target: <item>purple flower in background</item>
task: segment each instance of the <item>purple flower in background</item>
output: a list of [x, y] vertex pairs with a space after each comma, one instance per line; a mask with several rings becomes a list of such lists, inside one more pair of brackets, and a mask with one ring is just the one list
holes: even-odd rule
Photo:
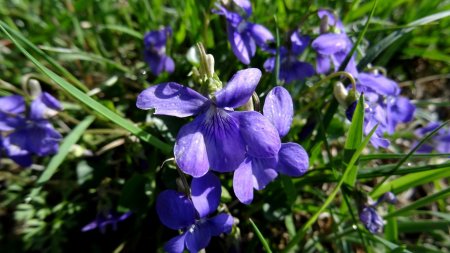
[[359, 217], [361, 221], [368, 230], [372, 233], [377, 233], [382, 231], [384, 224], [382, 217], [377, 213], [374, 206], [367, 206], [363, 208], [363, 209], [360, 213]]
[[[431, 139], [428, 143], [423, 144], [419, 149], [418, 152], [425, 153], [430, 153], [434, 150], [440, 153], [450, 153], [450, 127], [444, 127], [439, 130]], [[422, 138], [440, 126], [441, 123], [437, 122], [431, 122], [423, 127], [415, 131], [416, 136]]]
[[[305, 50], [309, 43], [310, 38], [307, 36], [302, 36], [296, 31], [291, 34], [290, 39], [290, 45], [289, 49], [285, 47], [280, 47], [280, 68], [279, 79], [285, 81], [283, 82], [289, 83], [296, 80], [300, 81], [315, 74], [313, 66], [308, 63], [304, 62], [298, 60], [299, 55]], [[264, 62], [264, 67], [266, 71], [271, 72], [274, 70], [275, 66], [276, 57], [271, 57]], [[274, 49], [272, 53], [276, 52]]]
[[[321, 74], [325, 74], [329, 72], [333, 63], [334, 71], [337, 71], [344, 60], [351, 50], [353, 46], [352, 42], [344, 31], [344, 27], [341, 21], [330, 11], [322, 9], [318, 11], [318, 16], [322, 19], [321, 34], [312, 43], [312, 47], [317, 53], [316, 71]], [[344, 70], [348, 72], [354, 76], [358, 75], [354, 58], [353, 55]]]
[[2, 143], [7, 156], [18, 164], [24, 167], [29, 167], [32, 163], [31, 155], [35, 154], [39, 156], [44, 156], [56, 153], [59, 147], [59, 143], [62, 137], [53, 127], [46, 117], [53, 115], [58, 110], [62, 109], [61, 105], [54, 97], [44, 91], [38, 95], [32, 102], [27, 116], [24, 115], [26, 106], [23, 97], [16, 95], [4, 97], [0, 98], [0, 131], [5, 132]]
[[170, 253], [182, 253], [186, 247], [191, 252], [197, 252], [206, 247], [209, 243], [211, 237], [230, 232], [233, 224], [233, 217], [228, 214], [222, 213], [212, 217], [207, 217], [215, 212], [220, 202], [221, 190], [220, 180], [212, 173], [210, 172], [202, 177], [192, 179], [191, 186], [192, 194], [191, 198], [183, 194], [173, 190], [166, 190], [160, 193], [156, 202], [156, 209], [161, 222], [166, 226], [175, 230], [181, 230], [182, 233], [168, 241], [164, 246], [164, 250]]
[[241, 0], [237, 1], [235, 0], [230, 7], [240, 8], [243, 15], [239, 14], [239, 9], [237, 12], [231, 11], [221, 5], [217, 4], [216, 7], [219, 9], [213, 10], [214, 13], [225, 16], [227, 23], [227, 35], [233, 52], [240, 61], [245, 64], [250, 64], [251, 58], [255, 55], [257, 45], [263, 49], [266, 49], [268, 43], [275, 39], [268, 29], [261, 25], [252, 23], [246, 20], [252, 13], [252, 8], [250, 2], [245, 0]]
[[[260, 190], [264, 189], [266, 185], [275, 179], [279, 173], [296, 177], [303, 175], [306, 171], [309, 165], [309, 160], [308, 155], [304, 149], [298, 143], [283, 143], [276, 157], [262, 158], [256, 157], [248, 153], [245, 159], [234, 173], [233, 182], [233, 189], [238, 199], [245, 204], [250, 204], [253, 199], [253, 189]], [[267, 95], [263, 109], [264, 116], [268, 118], [276, 128], [280, 137], [284, 136], [288, 133], [293, 117], [293, 106], [292, 99], [287, 90], [280, 86], [276, 86]]]
[[158, 76], [160, 74], [165, 71], [166, 72], [171, 73], [175, 70], [175, 65], [173, 59], [166, 55], [166, 46], [167, 38], [172, 35], [172, 31], [170, 27], [166, 27], [160, 30], [152, 31], [148, 32], [144, 37], [144, 41], [145, 51], [144, 55], [145, 61], [149, 64], [150, 68], [154, 75]]
[[370, 94], [371, 93], [375, 93], [379, 95], [388, 96], [398, 96], [400, 93], [400, 88], [397, 83], [390, 79], [380, 74], [364, 73], [360, 73], [358, 76], [358, 85], [365, 87], [365, 92]]
[[96, 219], [84, 226], [81, 230], [83, 232], [93, 230], [98, 228], [101, 232], [103, 234], [107, 233], [106, 232], [106, 228], [108, 225], [112, 225], [113, 230], [116, 231], [117, 229], [117, 223], [127, 219], [128, 218], [132, 215], [132, 211], [130, 211], [123, 214], [119, 214], [115, 212], [109, 212], [105, 214], [101, 213], [97, 215]]
[[246, 153], [262, 158], [268, 158], [276, 156], [280, 148], [281, 144], [277, 131], [267, 118], [257, 112], [251, 111], [236, 111], [232, 109], [244, 105], [252, 95], [261, 76], [261, 72], [253, 67], [237, 72], [223, 89], [216, 91], [211, 99], [204, 96], [189, 88], [173, 82], [163, 83], [146, 89], [138, 96], [136, 106], [141, 109], [155, 109], [155, 114], [183, 117], [197, 115], [195, 119], [181, 128], [177, 136], [174, 151], [175, 160], [182, 171], [194, 177], [200, 177], [206, 174], [210, 168], [219, 172], [230, 172], [235, 170], [244, 159]]

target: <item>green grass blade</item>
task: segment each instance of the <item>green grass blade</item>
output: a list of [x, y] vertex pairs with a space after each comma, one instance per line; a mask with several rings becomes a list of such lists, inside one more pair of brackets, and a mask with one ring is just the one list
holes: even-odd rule
[[62, 142], [57, 154], [53, 156], [48, 165], [39, 178], [36, 183], [38, 186], [32, 190], [27, 200], [32, 200], [38, 194], [41, 189], [42, 185], [46, 183], [57, 171], [59, 167], [67, 156], [71, 149], [74, 144], [76, 144], [86, 130], [96, 118], [93, 115], [87, 117], [81, 122], [71, 131], [69, 135], [66, 136]]
[[[368, 161], [376, 159], [399, 159], [403, 158], [408, 154], [402, 154], [399, 153], [395, 154], [373, 154], [361, 155], [360, 159], [358, 160], [363, 161]], [[450, 153], [438, 153], [434, 154], [432, 153], [430, 154], [413, 154], [409, 157], [412, 158], [424, 158], [443, 157], [450, 157]]]
[[270, 248], [268, 243], [258, 228], [251, 218], [249, 220], [250, 224], [251, 222], [252, 227], [254, 230], [257, 236], [261, 242], [263, 246], [266, 251], [266, 252], [270, 253], [272, 252]]
[[418, 26], [430, 23], [450, 16], [450, 11], [444, 11], [431, 15], [430, 15], [415, 21], [408, 24], [406, 28], [396, 31], [391, 34], [380, 41], [375, 45], [370, 48], [366, 53], [365, 57], [361, 59], [357, 66], [358, 70], [362, 70], [366, 65], [370, 63], [380, 54], [393, 43], [399, 39], [406, 34], [412, 31]]
[[411, 204], [402, 208], [389, 213], [383, 217], [386, 219], [393, 217], [405, 215], [407, 213], [412, 210], [414, 210], [420, 207], [425, 206], [440, 199], [445, 199], [449, 197], [450, 197], [450, 188], [448, 188], [417, 200]]
[[139, 128], [132, 122], [116, 114], [100, 103], [87, 95], [44, 66], [27, 51], [22, 46], [10, 33], [9, 34], [0, 22], [0, 28], [7, 36], [28, 59], [33, 62], [38, 69], [71, 95], [78, 100], [92, 109], [99, 114], [103, 116], [132, 133], [144, 141], [147, 142], [167, 154], [171, 154], [172, 147], [168, 144], [163, 142], [157, 138]]
[[119, 32], [126, 34], [127, 34], [140, 40], [143, 40], [144, 36], [140, 33], [139, 32], [124, 26], [116, 25], [100, 25], [98, 29], [103, 30], [109, 30]]
[[378, 126], [377, 124], [366, 137], [353, 155], [342, 176], [338, 183], [334, 189], [325, 201], [323, 205], [319, 209], [305, 224], [303, 227], [298, 230], [296, 234], [288, 244], [282, 252], [289, 252], [294, 247], [301, 241], [308, 230], [316, 221], [320, 215], [332, 202], [339, 191], [343, 183], [345, 178], [347, 178], [351, 168], [352, 168], [358, 159], [359, 156], [370, 140], [371, 137], [377, 128]]

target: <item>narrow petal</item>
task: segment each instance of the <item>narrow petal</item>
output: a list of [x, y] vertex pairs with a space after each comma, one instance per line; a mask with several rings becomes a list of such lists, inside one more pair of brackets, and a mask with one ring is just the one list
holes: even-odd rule
[[169, 253], [183, 253], [185, 247], [185, 243], [186, 233], [183, 233], [183, 234], [176, 236], [169, 240], [164, 246], [164, 250]]
[[221, 186], [219, 178], [210, 172], [205, 175], [199, 178], [193, 178], [191, 184], [191, 198], [196, 210], [201, 218], [205, 217], [210, 214], [214, 212], [217, 208], [220, 202], [221, 192]]
[[140, 93], [137, 99], [136, 105], [138, 108], [146, 110], [155, 108], [155, 114], [167, 115], [179, 117], [187, 117], [199, 113], [208, 100], [204, 96], [189, 88], [173, 82], [163, 83], [146, 89]]
[[206, 223], [204, 224], [198, 224], [186, 231], [186, 235], [185, 240], [187, 249], [191, 252], [198, 252], [202, 249], [206, 248], [208, 245], [210, 241], [211, 237], [211, 232], [208, 225]]
[[244, 159], [246, 150], [245, 142], [239, 130], [239, 123], [238, 119], [232, 116], [228, 111], [218, 108], [212, 107], [207, 112], [206, 119], [202, 129], [205, 140], [208, 159], [211, 169], [220, 172], [230, 172], [235, 170]]
[[245, 111], [241, 112], [232, 112], [239, 120], [240, 132], [247, 145], [247, 150], [248, 154], [254, 157], [262, 158], [266, 158], [273, 157], [277, 155], [281, 145], [280, 137], [276, 129], [270, 121], [265, 117], [259, 113], [254, 111]]
[[248, 0], [233, 0], [233, 2], [244, 10], [248, 18], [252, 13], [252, 9], [251, 2]]
[[268, 118], [276, 128], [280, 136], [280, 137], [284, 137], [289, 131], [292, 123], [293, 117], [293, 104], [292, 99], [288, 91], [284, 88], [280, 86], [276, 86], [270, 91], [266, 97], [263, 109], [264, 116]]
[[10, 96], [0, 97], [0, 112], [3, 112], [9, 114], [16, 114], [23, 113], [25, 110], [25, 101], [23, 97], [19, 95], [14, 95]]
[[321, 74], [325, 74], [329, 72], [331, 67], [331, 62], [329, 56], [328, 56], [320, 54], [317, 55], [316, 64], [316, 69], [317, 73]]
[[186, 228], [190, 226], [195, 223], [196, 213], [193, 205], [189, 198], [182, 194], [173, 190], [166, 190], [161, 192], [157, 198], [156, 205], [156, 210], [161, 221], [164, 225], [174, 230]]
[[209, 224], [211, 235], [212, 236], [217, 236], [221, 234], [222, 233], [230, 233], [233, 225], [234, 221], [233, 217], [230, 215], [225, 213], [221, 213], [207, 221]]
[[84, 226], [81, 230], [83, 232], [89, 231], [97, 228], [98, 224], [97, 220], [95, 220], [91, 222]]
[[233, 189], [236, 196], [240, 202], [248, 205], [252, 202], [253, 198], [253, 180], [251, 160], [247, 158], [239, 167], [234, 173], [233, 178]]
[[252, 162], [253, 185], [254, 189], [260, 190], [264, 189], [268, 183], [272, 182], [278, 175], [278, 174], [275, 170], [277, 163], [277, 159], [275, 158], [254, 158], [253, 157]]
[[175, 64], [172, 58], [168, 56], [165, 56], [164, 61], [164, 70], [169, 73], [172, 73], [175, 69]]
[[249, 23], [248, 25], [248, 29], [250, 33], [255, 41], [255, 42], [259, 47], [263, 47], [267, 45], [267, 43], [274, 40], [274, 38], [270, 31], [265, 27], [261, 25], [257, 24]]
[[327, 55], [331, 55], [344, 50], [348, 47], [348, 43], [347, 36], [344, 34], [338, 34], [326, 33], [328, 34], [323, 34], [317, 37], [312, 43], [312, 48], [317, 52], [320, 54]]
[[292, 33], [290, 37], [291, 43], [292, 44], [291, 47], [292, 53], [295, 55], [299, 55], [305, 50], [309, 43], [310, 39], [310, 37], [308, 36], [302, 36], [296, 31]]
[[309, 157], [307, 153], [303, 148], [303, 147], [296, 143], [283, 143], [279, 152], [278, 160], [278, 164], [276, 170], [281, 173], [286, 175], [295, 177], [302, 176], [307, 170], [309, 166]]
[[274, 68], [275, 64], [275, 57], [272, 57], [268, 59], [264, 62], [264, 66], [263, 64], [265, 70], [267, 71], [265, 72], [272, 72]]
[[247, 33], [241, 33], [235, 28], [229, 24], [227, 24], [227, 28], [228, 38], [233, 52], [236, 57], [243, 63], [247, 65], [250, 64], [250, 60], [254, 55], [256, 51], [256, 45], [254, 39], [250, 37]]
[[234, 75], [223, 89], [215, 93], [216, 103], [218, 107], [222, 108], [227, 107], [236, 108], [245, 104], [251, 97], [262, 75], [260, 70], [256, 68], [247, 68], [249, 69], [240, 70]]
[[205, 116], [206, 115], [202, 114], [198, 116], [191, 122], [182, 127], [178, 133], [175, 144], [174, 149], [174, 156], [178, 166], [179, 166], [182, 171], [194, 177], [200, 177], [206, 174], [208, 171], [210, 164], [208, 160], [208, 156], [203, 133], [200, 130], [204, 121]]

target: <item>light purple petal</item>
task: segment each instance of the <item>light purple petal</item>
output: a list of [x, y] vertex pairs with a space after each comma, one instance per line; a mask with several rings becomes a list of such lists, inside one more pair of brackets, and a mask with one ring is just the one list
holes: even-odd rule
[[255, 41], [255, 42], [259, 47], [263, 47], [266, 46], [267, 43], [274, 40], [274, 38], [270, 31], [265, 27], [261, 25], [257, 24], [249, 23], [248, 26], [248, 30], [252, 36]]
[[272, 72], [274, 68], [275, 64], [275, 57], [270, 57], [272, 58], [269, 58], [265, 61], [263, 66], [267, 73], [268, 72]]
[[400, 89], [397, 83], [390, 79], [389, 79], [382, 75], [377, 75], [365, 73], [360, 73], [358, 77], [358, 80], [361, 85], [370, 87], [372, 89], [379, 94], [384, 95], [391, 96], [395, 96], [399, 95], [400, 91]]
[[217, 208], [220, 202], [221, 192], [221, 186], [219, 178], [210, 172], [202, 177], [198, 178], [193, 178], [191, 184], [191, 198], [196, 210], [201, 218], [205, 217], [210, 214], [214, 212]]
[[239, 120], [226, 110], [211, 106], [211, 107], [206, 113], [207, 115], [201, 130], [204, 135], [207, 155], [211, 169], [220, 172], [230, 172], [235, 170], [244, 159], [246, 150], [245, 142], [239, 130]]
[[233, 189], [236, 196], [240, 202], [248, 205], [252, 202], [253, 198], [253, 180], [251, 160], [247, 158], [239, 167], [234, 173], [233, 178]]
[[233, 0], [233, 2], [244, 10], [248, 18], [252, 13], [252, 9], [251, 2], [248, 0]]
[[179, 117], [187, 117], [199, 113], [205, 104], [207, 104], [208, 99], [195, 91], [189, 88], [173, 82], [169, 82], [150, 87], [140, 93], [137, 99], [136, 105], [138, 108], [146, 110], [155, 108], [155, 114], [167, 115]]
[[206, 221], [209, 223], [210, 231], [212, 236], [217, 236], [221, 234], [222, 233], [230, 233], [233, 225], [234, 221], [233, 217], [228, 214], [222, 213]]
[[296, 31], [295, 31], [291, 34], [290, 38], [291, 42], [291, 50], [294, 55], [299, 55], [305, 50], [308, 45], [310, 40], [309, 36], [302, 36]]
[[185, 240], [187, 249], [191, 252], [198, 252], [202, 249], [206, 247], [208, 245], [211, 238], [211, 232], [207, 223], [203, 223], [205, 224], [198, 224], [194, 227], [186, 231], [186, 235]]
[[260, 70], [256, 68], [250, 68], [238, 71], [230, 80], [224, 88], [220, 90], [215, 93], [216, 103], [218, 107], [223, 108], [227, 107], [236, 108], [245, 104], [251, 97], [262, 75]]
[[50, 114], [47, 112], [52, 111], [58, 111], [62, 109], [62, 107], [58, 100], [46, 92], [42, 92], [37, 98], [33, 100], [30, 106], [30, 118], [33, 119], [42, 119], [46, 118]]
[[250, 64], [250, 60], [254, 55], [256, 51], [256, 47], [255, 40], [251, 37], [245, 32], [241, 33], [235, 28], [229, 24], [227, 24], [227, 32], [229, 41], [233, 52], [236, 57], [243, 63], [247, 65]]
[[328, 25], [333, 26], [335, 26], [340, 29], [343, 34], [344, 30], [344, 27], [342, 23], [331, 11], [324, 9], [319, 9], [318, 14], [318, 16], [322, 19], [326, 17], [328, 21]]
[[306, 173], [309, 166], [309, 157], [307, 153], [302, 146], [296, 143], [283, 143], [279, 152], [278, 157], [278, 164], [276, 170], [281, 173], [290, 176], [296, 177], [301, 176]]
[[254, 111], [243, 111], [241, 112], [234, 112], [232, 114], [237, 116], [239, 120], [240, 132], [247, 145], [247, 150], [248, 154], [254, 157], [261, 158], [265, 158], [274, 157], [278, 154], [281, 144], [280, 138], [276, 129], [270, 121], [265, 117], [259, 113]]
[[292, 123], [293, 117], [293, 104], [292, 99], [288, 91], [284, 88], [280, 86], [276, 86], [270, 91], [266, 97], [263, 109], [263, 113], [265, 117], [267, 117], [276, 128], [278, 132], [280, 137], [284, 137], [289, 131]]
[[252, 161], [253, 187], [258, 190], [261, 190], [265, 188], [267, 184], [273, 181], [278, 175], [278, 173], [274, 170], [276, 167], [277, 163], [277, 159], [275, 158], [253, 158]]
[[83, 232], [89, 231], [97, 228], [98, 224], [97, 219], [84, 226], [81, 230]]
[[347, 36], [344, 34], [336, 34], [328, 33], [318, 36], [312, 43], [312, 47], [317, 53], [325, 55], [331, 55], [344, 50], [349, 46]]
[[321, 74], [325, 74], [330, 71], [331, 65], [330, 57], [325, 55], [318, 54], [316, 60], [316, 69], [317, 73]]
[[183, 126], [178, 133], [175, 144], [174, 149], [174, 156], [178, 166], [179, 166], [182, 171], [194, 177], [200, 177], [206, 174], [208, 171], [210, 164], [208, 160], [208, 156], [203, 133], [201, 131], [202, 125], [205, 118], [205, 114], [200, 114], [202, 115], [197, 116], [193, 121]]
[[164, 61], [164, 69], [166, 72], [171, 73], [173, 72], [175, 68], [175, 64], [172, 58], [168, 56], [165, 56]]
[[185, 241], [186, 233], [183, 233], [183, 234], [176, 236], [171, 239], [164, 245], [164, 249], [166, 252], [173, 253], [183, 253], [185, 246]]
[[162, 224], [174, 230], [186, 228], [195, 223], [196, 214], [195, 211], [194, 206], [189, 198], [182, 194], [173, 190], [166, 190], [161, 192], [157, 198], [156, 205], [156, 210]]
[[16, 114], [23, 113], [25, 110], [25, 101], [23, 97], [19, 95], [12, 95], [10, 96], [0, 97], [0, 112], [3, 112], [9, 114]]

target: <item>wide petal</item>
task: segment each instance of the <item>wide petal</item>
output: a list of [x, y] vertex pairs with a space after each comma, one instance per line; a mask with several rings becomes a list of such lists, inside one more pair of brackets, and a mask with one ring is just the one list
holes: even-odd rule
[[151, 109], [155, 109], [155, 114], [167, 115], [179, 117], [187, 117], [199, 113], [209, 100], [197, 92], [189, 88], [173, 82], [168, 82], [153, 86], [146, 89], [140, 93], [137, 99], [136, 105], [138, 108], [146, 110]]
[[200, 177], [204, 175], [208, 172], [210, 165], [203, 133], [200, 131], [205, 118], [205, 113], [198, 116], [191, 122], [182, 127], [178, 133], [175, 144], [174, 149], [174, 156], [178, 166], [179, 166], [182, 171], [194, 177]]
[[205, 217], [210, 214], [214, 212], [217, 208], [220, 202], [221, 192], [221, 186], [219, 178], [210, 172], [205, 175], [199, 178], [193, 178], [191, 184], [191, 198], [196, 210], [201, 218]]
[[232, 108], [236, 108], [245, 104], [251, 97], [262, 75], [260, 70], [256, 68], [250, 68], [238, 71], [230, 80], [224, 88], [220, 90], [215, 93], [216, 105], [221, 108], [228, 107]]
[[280, 71], [280, 79], [284, 80], [286, 83], [290, 83], [294, 81], [301, 81], [305, 79], [314, 75], [315, 73], [313, 66], [308, 63], [299, 61], [295, 59], [295, 60], [287, 62], [287, 64], [286, 65], [282, 65], [282, 69]]
[[253, 180], [251, 159], [246, 159], [239, 167], [234, 173], [233, 178], [233, 189], [236, 196], [240, 202], [248, 205], [252, 202], [253, 198]]
[[183, 253], [185, 246], [185, 241], [186, 233], [183, 233], [183, 234], [176, 236], [171, 239], [167, 242], [166, 242], [164, 246], [164, 250], [169, 253]]
[[237, 28], [234, 28], [231, 24], [227, 23], [227, 32], [229, 41], [233, 52], [236, 57], [243, 63], [247, 65], [250, 64], [250, 60], [254, 55], [256, 51], [256, 45], [254, 39], [247, 34], [246, 32], [240, 33]]
[[246, 150], [246, 144], [239, 130], [239, 121], [229, 112], [223, 109], [212, 107], [206, 112], [207, 115], [202, 130], [205, 140], [208, 159], [211, 169], [220, 172], [230, 172], [235, 170], [244, 159]]
[[348, 47], [348, 43], [347, 36], [344, 34], [340, 34], [326, 33], [328, 34], [323, 34], [317, 37], [312, 43], [312, 47], [317, 53], [325, 55], [331, 55], [344, 50]]
[[252, 13], [252, 9], [251, 2], [248, 0], [233, 0], [234, 3], [240, 7], [245, 11], [247, 17], [251, 15]]
[[23, 167], [28, 167], [32, 165], [32, 158], [30, 152], [24, 148], [26, 145], [26, 139], [24, 138], [20, 138], [18, 143], [13, 141], [12, 143], [11, 140], [11, 135], [9, 135], [2, 140], [2, 144], [7, 156], [12, 160], [19, 165]]
[[265, 27], [261, 25], [257, 24], [249, 23], [248, 25], [248, 29], [250, 33], [255, 41], [256, 44], [260, 47], [264, 47], [270, 42], [274, 40], [274, 38], [271, 32]]
[[172, 73], [175, 69], [175, 64], [172, 58], [168, 56], [165, 56], [164, 61], [164, 70], [169, 73]]
[[46, 120], [40, 120], [39, 122], [35, 122], [26, 128], [12, 134], [16, 137], [19, 135], [23, 135], [19, 138], [26, 138], [26, 149], [40, 156], [44, 156], [54, 154], [58, 151], [59, 147], [59, 143], [62, 138], [61, 134], [54, 129], [51, 123]]
[[23, 97], [19, 95], [12, 95], [10, 96], [0, 97], [0, 112], [6, 113], [9, 114], [16, 114], [23, 113], [25, 110], [25, 101]]
[[275, 158], [254, 158], [253, 157], [252, 162], [253, 185], [254, 189], [260, 190], [264, 189], [268, 183], [272, 182], [278, 175], [278, 174], [275, 170], [277, 163], [277, 159]]
[[277, 86], [272, 89], [267, 95], [265, 101], [263, 111], [264, 116], [268, 118], [276, 128], [278, 132], [280, 137], [284, 137], [289, 131], [292, 123], [293, 117], [293, 105], [292, 98], [287, 90], [281, 86]]
[[57, 111], [62, 110], [62, 107], [60, 103], [57, 99], [46, 92], [42, 92], [37, 98], [33, 100], [30, 106], [30, 118], [33, 119], [41, 119], [46, 118], [53, 115], [54, 113], [55, 115]]
[[186, 231], [186, 235], [185, 240], [187, 249], [191, 252], [198, 252], [202, 249], [206, 248], [208, 245], [210, 241], [211, 237], [211, 232], [209, 228], [208, 224], [204, 223], [205, 224], [197, 224]]
[[280, 138], [278, 132], [269, 119], [265, 117], [259, 113], [254, 111], [245, 111], [241, 112], [232, 112], [239, 120], [240, 132], [247, 145], [247, 150], [248, 154], [254, 157], [261, 158], [266, 158], [273, 157], [277, 155], [280, 148], [281, 144]]
[[196, 214], [195, 211], [194, 206], [191, 201], [188, 197], [180, 193], [173, 190], [166, 190], [161, 192], [157, 198], [156, 205], [156, 210], [161, 222], [166, 226], [174, 230], [186, 228], [190, 226], [195, 223]]
[[389, 79], [382, 75], [378, 75], [365, 73], [360, 73], [358, 77], [358, 82], [362, 85], [369, 87], [379, 94], [389, 96], [395, 96], [399, 95], [400, 91], [400, 89], [397, 83], [390, 79]]
[[224, 213], [222, 213], [212, 218], [207, 220], [208, 224], [210, 228], [211, 236], [217, 236], [221, 234], [222, 233], [230, 233], [233, 225], [234, 221], [233, 217], [231, 215]]
[[302, 146], [296, 143], [283, 143], [279, 152], [278, 157], [278, 164], [276, 170], [281, 173], [290, 176], [296, 177], [301, 176], [306, 173], [309, 166], [309, 157], [307, 153]]

